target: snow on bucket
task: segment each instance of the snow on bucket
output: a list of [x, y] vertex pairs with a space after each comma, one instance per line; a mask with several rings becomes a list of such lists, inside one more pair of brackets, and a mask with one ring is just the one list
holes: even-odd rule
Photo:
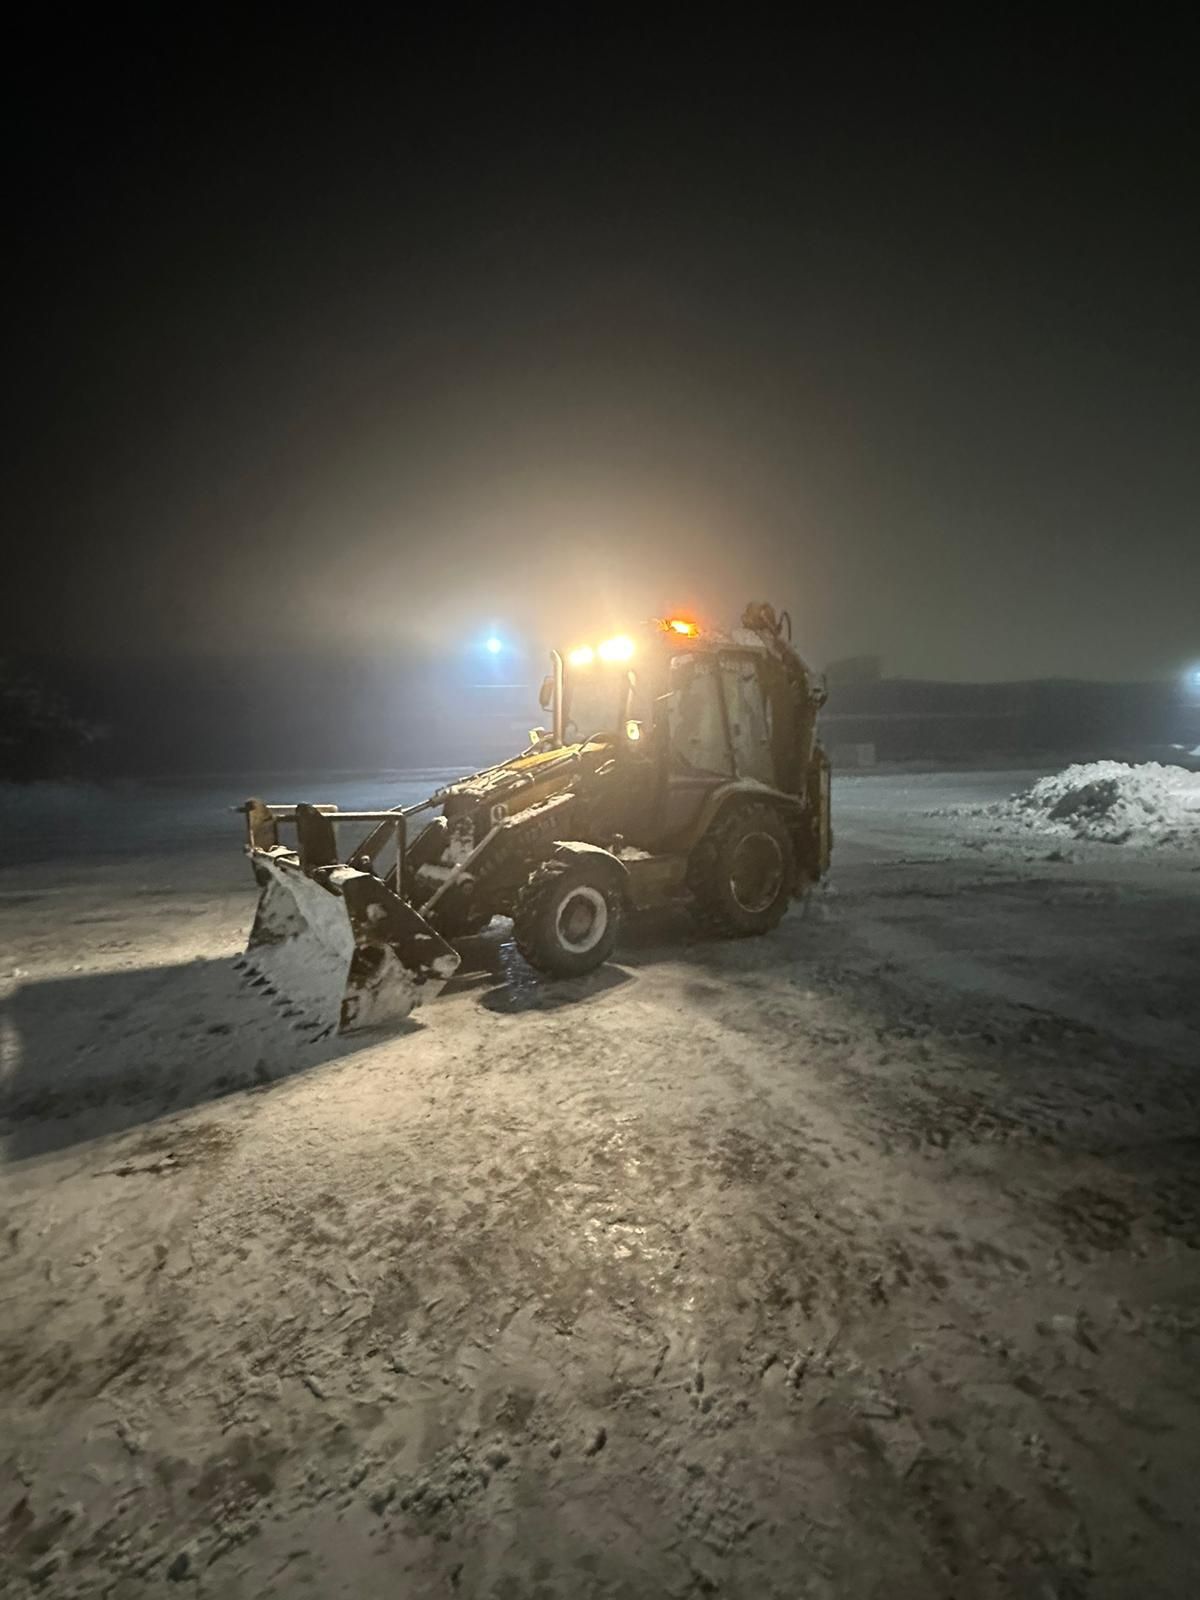
[[306, 874], [295, 852], [279, 847], [249, 852], [262, 891], [245, 956], [239, 964], [253, 986], [261, 988], [298, 1027], [343, 1032], [398, 1023], [406, 1017], [418, 1001], [423, 984], [448, 980], [458, 966], [459, 956], [414, 910], [371, 874], [341, 865]]

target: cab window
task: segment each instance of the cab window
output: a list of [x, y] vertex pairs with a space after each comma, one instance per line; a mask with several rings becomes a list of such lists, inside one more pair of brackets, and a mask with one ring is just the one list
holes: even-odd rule
[[717, 662], [710, 656], [680, 655], [671, 662], [668, 722], [673, 763], [684, 770], [721, 776], [733, 776], [733, 768], [720, 697], [721, 690]]
[[753, 778], [765, 784], [774, 785], [776, 781], [772, 748], [770, 703], [764, 693], [757, 662], [752, 656], [727, 655], [720, 659], [720, 676], [725, 702], [730, 740], [738, 776]]

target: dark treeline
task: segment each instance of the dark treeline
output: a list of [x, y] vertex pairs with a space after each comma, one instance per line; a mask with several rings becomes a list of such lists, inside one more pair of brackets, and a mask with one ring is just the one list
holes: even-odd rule
[[468, 765], [521, 748], [530, 727], [542, 717], [537, 705], [540, 674], [514, 670], [512, 662], [436, 661], [421, 657], [370, 658], [276, 655], [271, 657], [126, 659], [85, 662], [26, 661], [10, 668], [9, 677], [24, 690], [6, 700], [7, 722], [0, 730], [0, 777], [7, 779], [183, 776], [189, 774]]

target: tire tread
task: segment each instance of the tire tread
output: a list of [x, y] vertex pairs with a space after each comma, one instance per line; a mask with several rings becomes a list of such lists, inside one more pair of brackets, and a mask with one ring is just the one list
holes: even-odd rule
[[520, 953], [529, 965], [538, 971], [565, 976], [581, 974], [606, 961], [616, 940], [620, 919], [620, 901], [610, 885], [593, 884], [605, 894], [609, 907], [609, 929], [597, 947], [599, 957], [582, 965], [564, 960], [558, 946], [548, 936], [548, 908], [563, 888], [565, 879], [576, 877], [587, 879], [586, 871], [573, 863], [552, 859], [539, 864], [516, 895], [513, 913], [514, 940]]
[[744, 937], [768, 932], [782, 920], [790, 900], [791, 886], [765, 919], [760, 914], [751, 919], [740, 915], [729, 903], [721, 884], [721, 864], [726, 848], [731, 840], [754, 824], [770, 823], [783, 831], [786, 841], [785, 868], [794, 875], [795, 867], [794, 847], [775, 806], [759, 802], [732, 804], [719, 816], [693, 850], [688, 868], [687, 883], [693, 898], [693, 918], [701, 933], [722, 937]]

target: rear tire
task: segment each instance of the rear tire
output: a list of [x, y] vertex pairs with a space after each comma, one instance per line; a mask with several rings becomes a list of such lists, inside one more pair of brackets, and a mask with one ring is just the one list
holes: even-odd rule
[[767, 933], [778, 925], [789, 906], [796, 875], [795, 849], [791, 835], [774, 805], [738, 804], [720, 815], [693, 851], [688, 870], [688, 885], [693, 895], [695, 919], [705, 931], [724, 936], [746, 936]]
[[579, 976], [595, 969], [609, 958], [615, 946], [619, 930], [622, 904], [621, 894], [610, 873], [585, 863], [573, 863], [555, 859], [540, 864], [519, 891], [513, 911], [514, 940], [526, 961], [536, 970], [558, 976]]

